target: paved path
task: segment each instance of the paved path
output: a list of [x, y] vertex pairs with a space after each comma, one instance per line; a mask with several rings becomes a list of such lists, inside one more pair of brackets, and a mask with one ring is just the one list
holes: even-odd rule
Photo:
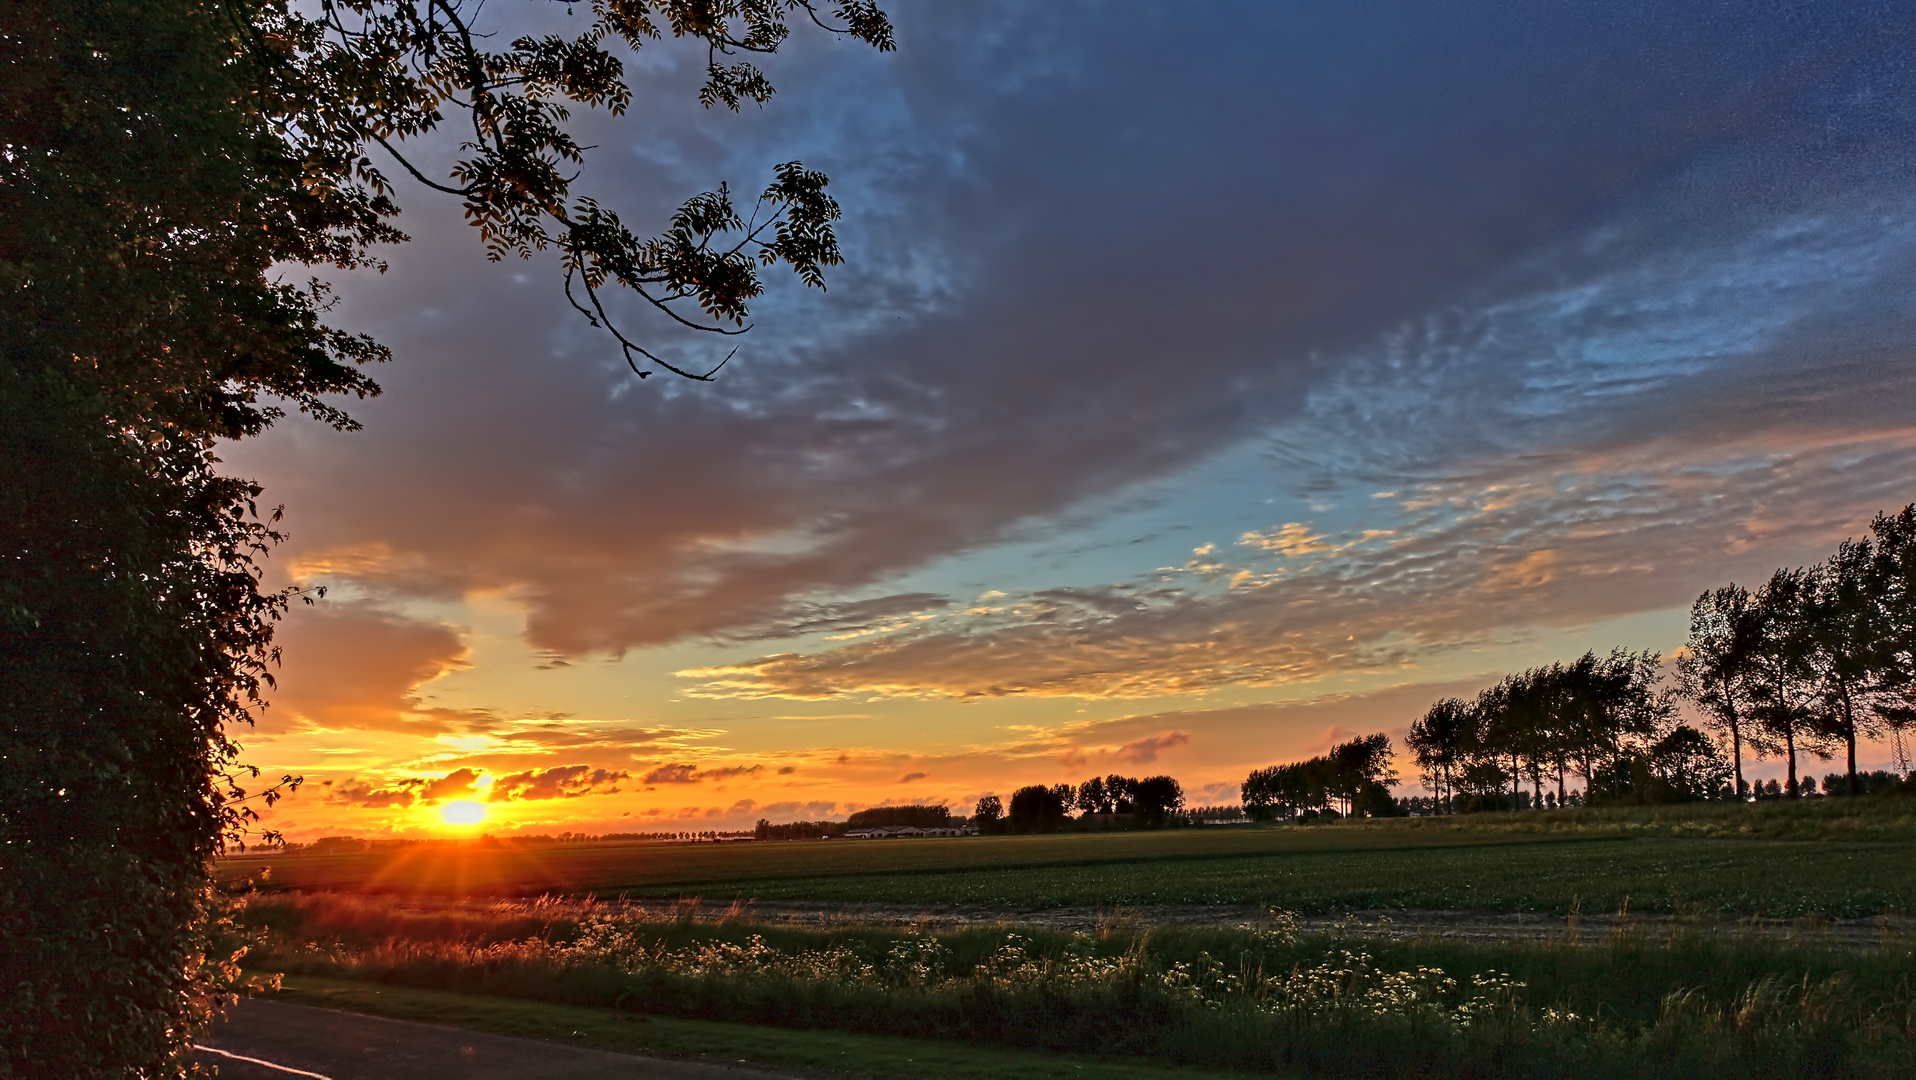
[[783, 1075], [750, 1069], [659, 1059], [555, 1044], [258, 999], [244, 999], [200, 1039], [201, 1060], [217, 1064], [224, 1080], [487, 1080], [782, 1080]]

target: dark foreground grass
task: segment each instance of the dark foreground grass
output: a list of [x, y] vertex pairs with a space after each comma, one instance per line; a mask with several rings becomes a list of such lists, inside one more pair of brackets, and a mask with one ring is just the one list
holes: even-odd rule
[[271, 938], [251, 961], [272, 970], [670, 1017], [740, 1021], [774, 1028], [919, 1038], [1259, 1073], [1294, 1071], [1329, 1077], [1484, 1078], [1552, 1077], [1633, 1078], [1905, 1077], [1916, 1074], [1916, 946], [1901, 938], [1862, 952], [1690, 931], [1652, 937], [1626, 930], [1590, 945], [1559, 941], [1488, 946], [1444, 940], [1397, 941], [1295, 934], [1281, 917], [1253, 930], [1138, 929], [1115, 923], [1090, 936], [986, 926], [938, 933], [855, 926], [808, 928], [670, 918], [613, 909], [522, 905], [449, 917], [410, 915], [349, 897], [281, 897], [250, 900], [244, 918]]
[[269, 867], [276, 887], [422, 896], [569, 896], [935, 905], [957, 903], [1024, 908], [1189, 903], [1266, 904], [1307, 913], [1368, 908], [1430, 908], [1567, 912], [1631, 910], [1685, 914], [1855, 917], [1916, 912], [1916, 799], [1868, 797], [1743, 805], [1600, 809], [1341, 823], [1337, 825], [906, 841], [409, 849], [352, 855], [279, 856], [227, 861], [221, 871], [232, 877]]
[[1091, 1075], [1106, 1080], [1241, 1080], [1251, 1074], [1174, 1067], [1158, 1062], [1130, 1063], [1084, 1056], [984, 1047], [953, 1041], [878, 1036], [827, 1030], [799, 1030], [641, 1014], [616, 1009], [447, 992], [307, 976], [287, 977], [277, 998], [292, 1002], [484, 1032], [665, 1057], [884, 1076], [958, 1080], [1078, 1080]]

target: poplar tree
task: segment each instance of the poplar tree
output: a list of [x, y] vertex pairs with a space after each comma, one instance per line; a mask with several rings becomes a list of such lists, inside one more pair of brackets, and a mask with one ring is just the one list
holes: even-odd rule
[[1743, 749], [1748, 738], [1747, 730], [1759, 701], [1755, 684], [1757, 651], [1764, 638], [1765, 611], [1748, 590], [1733, 583], [1701, 594], [1692, 606], [1689, 640], [1675, 664], [1677, 692], [1698, 707], [1708, 725], [1727, 736], [1731, 743], [1735, 790], [1740, 799], [1748, 793], [1742, 770]]

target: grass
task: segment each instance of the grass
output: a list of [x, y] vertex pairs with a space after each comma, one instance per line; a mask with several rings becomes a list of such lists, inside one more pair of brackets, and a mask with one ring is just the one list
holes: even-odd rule
[[1367, 908], [1485, 909], [1550, 912], [1631, 910], [1687, 914], [1854, 917], [1916, 912], [1916, 800], [1871, 797], [1737, 805], [1602, 809], [1352, 822], [1332, 826], [1192, 829], [1145, 833], [1073, 834], [928, 840], [540, 847], [417, 847], [388, 852], [326, 856], [272, 855], [226, 860], [221, 872], [233, 877], [268, 867], [275, 887], [426, 896], [584, 896], [932, 905], [957, 903], [1010, 907], [1177, 904], [1265, 904], [1308, 913]]
[[540, 847], [420, 847], [367, 855], [228, 860], [229, 876], [270, 866], [277, 889], [240, 899], [240, 922], [261, 938], [247, 965], [291, 974], [295, 999], [469, 1026], [665, 1053], [896, 1075], [1097, 1076], [1250, 1074], [1417, 1080], [1882, 1078], [1916, 1076], [1916, 939], [1886, 926], [1876, 944], [1838, 949], [1812, 932], [1780, 940], [1704, 919], [1507, 943], [1303, 933], [1284, 911], [1242, 928], [1147, 927], [1110, 916], [1091, 934], [980, 924], [951, 929], [863, 925], [842, 916], [820, 925], [703, 919], [625, 904], [614, 897], [792, 900], [837, 904], [1050, 906], [1253, 902], [1302, 912], [1374, 907], [1852, 916], [1916, 910], [1916, 837], [1907, 800], [1876, 799], [1508, 814], [1295, 827], [921, 841]]
[[1302, 934], [1280, 916], [1253, 930], [1144, 929], [1115, 920], [1090, 935], [996, 926], [936, 932], [844, 924], [826, 928], [693, 920], [601, 904], [511, 903], [449, 915], [406, 911], [389, 899], [320, 895], [251, 897], [240, 914], [268, 939], [248, 963], [301, 976], [343, 977], [382, 987], [450, 991], [556, 1006], [608, 1009], [684, 1021], [748, 1021], [740, 1047], [776, 1038], [762, 1029], [930, 1039], [941, 1045], [1097, 1055], [1105, 1063], [1152, 1061], [1228, 1071], [1296, 1071], [1332, 1077], [1511, 1078], [1538, 1076], [1659, 1078], [1882, 1077], [1916, 1075], [1916, 944], [1905, 936], [1850, 952], [1716, 932], [1623, 930], [1582, 946], [1565, 940], [1497, 945]]
[[1679, 839], [1512, 843], [1469, 847], [1419, 847], [1188, 859], [1171, 857], [1130, 862], [987, 870], [966, 868], [906, 873], [800, 877], [711, 884], [700, 890], [706, 898], [921, 904], [958, 903], [1015, 906], [1201, 904], [1267, 904], [1308, 913], [1353, 909], [1400, 908], [1507, 910], [1551, 912], [1633, 910], [1673, 913], [1856, 917], [1916, 910], [1916, 851], [1874, 844], [1748, 842], [1732, 845]]
[[648, 1055], [775, 1067], [796, 1067], [871, 1076], [921, 1077], [930, 1080], [994, 1078], [1009, 1080], [1076, 1080], [1091, 1075], [1107, 1080], [1238, 1080], [1246, 1074], [1113, 1061], [1082, 1056], [976, 1046], [952, 1041], [888, 1037], [829, 1030], [806, 1031], [672, 1017], [642, 1015], [615, 1009], [446, 992], [308, 976], [287, 977], [278, 998], [291, 1002], [466, 1029]]

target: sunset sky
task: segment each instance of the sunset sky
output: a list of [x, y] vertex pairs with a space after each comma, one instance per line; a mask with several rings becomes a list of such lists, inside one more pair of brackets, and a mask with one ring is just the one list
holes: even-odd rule
[[[288, 509], [270, 582], [327, 586], [326, 600], [289, 613], [275, 704], [243, 742], [251, 762], [307, 781], [268, 818], [290, 838], [440, 834], [447, 802], [479, 801], [491, 832], [708, 830], [928, 800], [966, 811], [981, 794], [1114, 772], [1176, 775], [1196, 802], [1232, 802], [1244, 773], [1367, 731], [1402, 732], [1430, 701], [1587, 648], [1677, 648], [1700, 590], [1820, 558], [1879, 511], [1916, 500], [1916, 10], [1904, 4], [966, 4], [888, 3], [901, 47], [891, 55], [803, 31], [764, 65], [780, 93], [738, 116], [697, 106], [704, 54], [665, 41], [628, 61], [638, 103], [626, 118], [574, 111], [591, 154], [580, 186], [650, 230], [683, 198], [725, 180], [748, 192], [793, 158], [831, 174], [846, 258], [823, 294], [776, 275], [737, 357], [713, 385], [632, 377], [607, 339], [566, 308], [553, 258], [489, 264], [454, 200], [401, 183], [405, 244], [385, 274], [339, 275], [335, 322], [392, 346], [381, 398], [349, 405], [365, 430], [343, 435], [299, 416], [223, 455]], [[690, 367], [734, 345], [672, 329], [629, 306], [628, 324]]]

